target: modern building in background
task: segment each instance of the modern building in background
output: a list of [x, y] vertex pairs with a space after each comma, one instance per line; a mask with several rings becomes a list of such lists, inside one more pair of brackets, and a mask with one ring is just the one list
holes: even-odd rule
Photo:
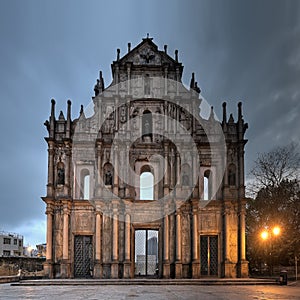
[[[245, 197], [244, 174], [244, 147], [247, 141], [244, 137], [247, 126], [243, 119], [241, 102], [238, 106], [236, 121], [231, 113], [227, 118], [226, 103], [223, 103], [223, 117], [221, 121], [217, 120], [212, 107], [208, 118], [201, 117], [200, 104], [204, 102], [193, 73], [189, 88], [182, 85], [183, 67], [176, 49], [174, 56], [169, 56], [167, 45], [161, 51], [148, 35], [133, 50], [129, 42], [127, 52], [122, 58], [118, 48], [116, 60], [111, 64], [113, 82], [105, 88], [101, 71], [94, 90], [95, 94], [91, 107], [81, 111], [77, 119], [71, 119], [71, 101], [68, 101], [66, 118], [62, 112], [56, 117], [54, 100], [52, 100], [50, 119], [45, 122], [48, 132], [46, 139], [48, 146], [48, 171], [47, 194], [43, 199], [46, 205], [47, 223], [47, 248], [45, 274], [51, 278], [61, 277], [66, 278], [82, 277], [105, 278], [133, 278], [140, 275], [164, 278], [197, 278], [210, 276], [223, 277], [248, 277], [248, 267], [245, 252]], [[141, 184], [145, 174], [151, 179], [150, 190], [143, 194]]]
[[16, 233], [13, 233], [1, 231], [0, 234], [0, 256], [8, 257], [13, 256], [22, 256], [23, 254], [23, 236]]

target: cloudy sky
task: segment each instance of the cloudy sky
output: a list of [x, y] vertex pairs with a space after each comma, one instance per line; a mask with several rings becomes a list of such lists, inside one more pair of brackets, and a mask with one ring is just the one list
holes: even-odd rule
[[127, 52], [127, 43], [131, 42], [133, 48], [149, 33], [161, 50], [164, 44], [168, 44], [168, 52], [173, 55], [175, 49], [179, 49], [179, 59], [184, 65], [183, 83], [189, 84], [191, 73], [195, 72], [203, 97], [215, 108], [216, 114], [220, 114], [223, 100], [228, 102], [228, 109], [236, 117], [238, 101], [242, 101], [244, 119], [250, 124], [246, 136], [249, 140], [246, 149], [246, 166], [249, 171], [258, 152], [264, 152], [293, 140], [299, 142], [300, 114], [300, 2], [291, 0], [254, 0], [244, 1], [240, 0], [156, 1], [82, 1], [70, 0], [28, 1], [0, 0], [0, 94], [1, 108], [0, 131], [1, 142], [0, 153], [1, 172], [0, 189], [0, 230], [17, 232], [25, 236], [25, 244], [45, 243], [45, 206], [40, 197], [45, 195], [47, 164], [47, 145], [43, 138], [47, 135], [43, 122], [49, 118], [51, 97], [57, 100], [57, 116], [60, 110], [66, 110], [66, 101], [72, 99], [73, 118], [77, 117], [81, 104], [88, 105], [93, 95], [93, 88], [101, 68], [107, 86], [111, 81], [110, 64], [116, 57], [116, 49], [121, 48], [121, 56]]

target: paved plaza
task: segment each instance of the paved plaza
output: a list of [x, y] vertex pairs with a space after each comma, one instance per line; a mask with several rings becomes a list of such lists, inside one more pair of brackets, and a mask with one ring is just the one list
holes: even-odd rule
[[300, 285], [276, 286], [267, 285], [237, 286], [207, 286], [203, 285], [199, 286], [181, 285], [166, 285], [160, 286], [150, 285], [146, 286], [142, 285], [133, 285], [121, 286], [115, 285], [93, 286], [89, 285], [67, 286], [12, 286], [9, 284], [2, 284], [0, 287], [0, 299], [49, 299], [53, 300], [60, 299], [86, 299], [141, 299], [145, 300], [150, 299], [173, 299], [213, 299], [219, 300], [224, 299], [229, 300], [265, 300], [284, 299], [289, 300], [300, 299]]

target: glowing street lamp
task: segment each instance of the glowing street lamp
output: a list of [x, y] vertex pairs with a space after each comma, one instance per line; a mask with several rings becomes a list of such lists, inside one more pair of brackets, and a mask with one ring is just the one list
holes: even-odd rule
[[280, 228], [281, 227], [275, 226], [272, 231], [275, 236], [276, 236], [280, 234]]
[[264, 240], [268, 239], [269, 235], [268, 231], [265, 230], [261, 232], [261, 238]]
[[280, 227], [278, 226], [276, 226], [271, 229], [273, 230], [267, 229], [263, 230], [260, 235], [263, 240], [267, 240], [268, 239], [273, 237], [271, 236], [275, 236], [275, 237], [279, 235], [281, 231]]
[[270, 248], [271, 246], [270, 253], [270, 259], [271, 271], [271, 275], [273, 275], [273, 265], [272, 260], [273, 244], [272, 242], [274, 237], [275, 239], [279, 234], [280, 236], [281, 228], [278, 226], [276, 226], [272, 228], [273, 229], [268, 228], [262, 231], [260, 235], [262, 239], [263, 240], [265, 241], [269, 239], [270, 243]]

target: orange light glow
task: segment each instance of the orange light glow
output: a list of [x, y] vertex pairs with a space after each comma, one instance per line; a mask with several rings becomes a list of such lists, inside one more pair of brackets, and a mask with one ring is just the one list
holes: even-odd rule
[[266, 240], [267, 239], [269, 235], [267, 231], [263, 231], [261, 234], [261, 238], [264, 240]]
[[281, 230], [280, 231], [280, 227], [277, 226], [273, 228], [273, 233], [275, 236], [279, 235]]

